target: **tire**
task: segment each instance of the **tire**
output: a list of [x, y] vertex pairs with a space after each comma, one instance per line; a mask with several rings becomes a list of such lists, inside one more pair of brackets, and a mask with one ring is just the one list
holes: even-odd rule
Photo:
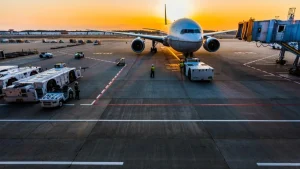
[[62, 107], [63, 105], [63, 103], [61, 99], [59, 102], [59, 107]]
[[43, 58], [43, 56], [41, 55], [38, 57]]
[[192, 81], [191, 74], [191, 69], [189, 69], [188, 72], [188, 77], [190, 81]]
[[74, 98], [74, 94], [75, 93], [71, 92], [69, 94], [69, 99], [73, 99]]
[[157, 48], [155, 48], [154, 51], [154, 53], [157, 53]]
[[286, 64], [286, 60], [282, 60], [280, 63], [280, 65], [285, 65]]

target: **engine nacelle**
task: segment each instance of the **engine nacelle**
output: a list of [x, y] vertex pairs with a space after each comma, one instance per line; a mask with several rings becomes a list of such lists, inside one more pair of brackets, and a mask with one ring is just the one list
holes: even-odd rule
[[206, 51], [211, 52], [216, 52], [220, 47], [220, 43], [216, 38], [210, 37], [206, 39], [205, 40], [203, 46]]
[[131, 46], [132, 50], [137, 53], [140, 54], [138, 53], [142, 53], [145, 48], [145, 45], [144, 40], [141, 39], [141, 38], [137, 38], [133, 40]]

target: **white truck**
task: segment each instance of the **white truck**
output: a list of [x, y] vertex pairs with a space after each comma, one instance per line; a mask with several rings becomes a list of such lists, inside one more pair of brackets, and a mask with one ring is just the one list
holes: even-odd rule
[[41, 58], [53, 58], [53, 54], [48, 52], [43, 52], [38, 56]]
[[0, 96], [2, 93], [2, 89], [13, 84], [13, 82], [35, 75], [41, 72], [41, 67], [20, 67], [22, 68], [11, 69], [7, 71], [3, 72], [0, 72]]
[[60, 63], [55, 65], [55, 68], [51, 69], [30, 77], [14, 82], [13, 85], [7, 87], [3, 89], [4, 97], [5, 102], [34, 102], [39, 101], [39, 99], [43, 97], [46, 93], [50, 92], [57, 88], [61, 88], [65, 85], [67, 85], [75, 81], [81, 77], [81, 72], [75, 68], [66, 67], [62, 66], [66, 64]]
[[41, 105], [43, 108], [47, 108], [62, 107], [64, 102], [65, 102], [70, 99], [73, 99], [74, 97], [74, 93], [71, 87], [65, 86], [64, 86], [62, 90], [59, 89], [52, 92], [48, 93], [45, 95], [40, 99]]
[[188, 80], [194, 81], [198, 80], [205, 81], [209, 81], [213, 80], [214, 74], [214, 68], [211, 67], [203, 62], [201, 62], [199, 58], [186, 58], [184, 64], [184, 74], [190, 79]]

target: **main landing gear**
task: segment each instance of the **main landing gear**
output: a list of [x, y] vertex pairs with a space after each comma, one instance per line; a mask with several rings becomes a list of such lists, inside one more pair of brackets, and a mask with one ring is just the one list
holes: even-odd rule
[[157, 47], [156, 49], [157, 42], [153, 41], [152, 42], [151, 53], [157, 53]]
[[285, 49], [282, 47], [280, 51], [279, 57], [276, 61], [277, 64], [284, 65], [286, 64], [286, 60], [284, 59], [285, 55]]
[[193, 52], [192, 52], [188, 53], [184, 53], [185, 58], [190, 58], [188, 57], [192, 58], [194, 55], [193, 56]]
[[295, 60], [293, 64], [293, 67], [289, 69], [289, 73], [293, 75], [297, 75], [300, 76], [300, 66], [299, 61], [300, 55], [297, 55]]

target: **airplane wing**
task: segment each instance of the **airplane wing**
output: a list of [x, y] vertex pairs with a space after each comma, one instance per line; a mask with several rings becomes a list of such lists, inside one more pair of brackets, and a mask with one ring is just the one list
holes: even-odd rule
[[131, 36], [138, 37], [146, 39], [152, 40], [163, 43], [164, 39], [166, 36], [157, 36], [153, 35], [137, 34], [133, 33], [121, 32], [108, 32], [111, 33], [123, 35], [126, 35]]
[[204, 38], [206, 36], [212, 36], [213, 35], [225, 33], [237, 31], [238, 30], [229, 30], [225, 31], [214, 32], [208, 33], [203, 33]]

